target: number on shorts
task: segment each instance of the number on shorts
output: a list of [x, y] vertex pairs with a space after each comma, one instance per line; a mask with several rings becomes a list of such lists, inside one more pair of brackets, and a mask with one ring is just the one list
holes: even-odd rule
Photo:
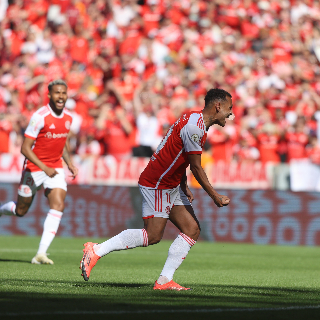
[[31, 186], [33, 186], [34, 182], [35, 181], [31, 178], [33, 177], [28, 177], [26, 181], [26, 185]]

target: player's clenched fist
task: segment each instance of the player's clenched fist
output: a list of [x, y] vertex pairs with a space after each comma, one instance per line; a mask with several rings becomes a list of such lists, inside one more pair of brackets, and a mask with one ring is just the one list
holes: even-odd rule
[[220, 207], [226, 206], [230, 203], [230, 199], [226, 196], [218, 194], [216, 194], [213, 198], [214, 201], [217, 206]]
[[43, 171], [51, 178], [52, 178], [59, 173], [53, 168], [49, 167], [48, 166], [46, 170]]
[[68, 168], [69, 170], [72, 174], [73, 175], [69, 176], [73, 178], [71, 179], [75, 179], [76, 175], [77, 177], [78, 172], [78, 168], [73, 165], [74, 164], [69, 164]]

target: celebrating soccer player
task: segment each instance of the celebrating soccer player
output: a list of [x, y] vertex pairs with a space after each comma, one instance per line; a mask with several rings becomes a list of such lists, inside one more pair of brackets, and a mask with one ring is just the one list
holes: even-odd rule
[[45, 195], [48, 199], [50, 209], [45, 220], [42, 236], [37, 254], [30, 263], [37, 264], [53, 264], [53, 261], [47, 257], [47, 250], [55, 236], [59, 226], [63, 213], [67, 187], [62, 161], [63, 158], [72, 174], [73, 178], [77, 175], [78, 170], [72, 163], [69, 155], [67, 138], [72, 121], [72, 117], [70, 113], [64, 109], [67, 98], [67, 84], [62, 80], [56, 80], [49, 83], [48, 88], [49, 104], [37, 110], [32, 116], [29, 124], [25, 132], [25, 139], [21, 148], [21, 152], [25, 157], [25, 161], [20, 184], [18, 190], [18, 198], [17, 202], [10, 201], [0, 207], [0, 215], [14, 215], [18, 217], [22, 217], [28, 212], [37, 191], [43, 184], [45, 191]]
[[202, 149], [206, 139], [208, 129], [214, 124], [225, 127], [227, 117], [233, 118], [231, 94], [221, 89], [210, 89], [205, 96], [205, 106], [202, 111], [183, 114], [171, 127], [151, 158], [146, 168], [141, 175], [139, 181], [139, 188], [143, 197], [142, 212], [144, 223], [144, 229], [128, 229], [100, 244], [89, 242], [85, 244], [84, 254], [80, 264], [84, 280], [88, 281], [92, 269], [100, 258], [113, 251], [151, 245], [160, 242], [168, 219], [179, 229], [180, 233], [169, 248], [168, 256], [160, 276], [154, 285], [154, 290], [189, 290], [190, 288], [183, 287], [173, 281], [173, 274], [184, 260], [192, 246], [196, 243], [200, 233], [200, 227], [192, 207], [193, 195], [187, 185], [186, 169], [190, 164], [190, 169], [199, 183], [218, 207], [226, 206], [231, 201], [228, 197], [218, 194], [211, 185], [201, 165], [201, 157]]

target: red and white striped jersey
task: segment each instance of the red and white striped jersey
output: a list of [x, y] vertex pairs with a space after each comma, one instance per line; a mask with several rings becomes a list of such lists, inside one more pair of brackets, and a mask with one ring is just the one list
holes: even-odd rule
[[[32, 150], [36, 155], [46, 166], [56, 168], [62, 168], [62, 159], [63, 150], [65, 145], [72, 121], [72, 116], [68, 111], [64, 109], [61, 115], [56, 115], [48, 104], [37, 110], [32, 116], [24, 135], [29, 138], [35, 140]], [[29, 160], [25, 158], [24, 168], [32, 172], [41, 171], [41, 169]]]
[[142, 186], [157, 189], [171, 189], [177, 187], [180, 183], [186, 169], [189, 165], [188, 154], [201, 154], [207, 135], [207, 131], [204, 124], [202, 112], [192, 112], [187, 114], [183, 114], [171, 127], [159, 145], [157, 149], [151, 158], [147, 166], [140, 176], [139, 183]]

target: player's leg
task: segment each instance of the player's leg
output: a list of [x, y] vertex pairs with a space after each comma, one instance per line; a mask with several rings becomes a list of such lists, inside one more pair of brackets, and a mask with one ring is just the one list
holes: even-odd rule
[[[82, 259], [80, 262], [80, 268], [85, 281], [88, 281], [92, 269], [100, 258], [111, 252], [116, 251], [135, 248], [136, 247], [146, 246], [158, 243], [161, 239], [165, 228], [168, 217], [169, 217], [167, 213], [159, 211], [155, 212], [155, 202], [157, 202], [155, 198], [156, 190], [143, 188], [146, 189], [141, 192], [143, 197], [142, 210], [144, 225], [144, 229], [128, 229], [123, 231], [119, 234], [100, 244], [89, 242], [85, 244], [84, 254]], [[164, 204], [162, 208], [165, 208]]]
[[50, 209], [44, 222], [43, 231], [38, 250], [36, 256], [32, 259], [31, 263], [36, 264], [53, 264], [53, 261], [47, 257], [47, 251], [53, 240], [58, 230], [61, 219], [63, 214], [64, 206], [64, 202], [66, 195], [66, 190], [58, 188], [52, 189], [46, 189], [45, 194], [48, 199]]
[[90, 274], [92, 269], [100, 258], [114, 251], [118, 251], [122, 250], [131, 249], [138, 247], [146, 247], [150, 245], [158, 243], [161, 239], [166, 225], [167, 219], [154, 217], [143, 221], [145, 228], [141, 229], [128, 229], [123, 231], [117, 235], [102, 243], [101, 244], [89, 242], [85, 244], [84, 254], [82, 259], [80, 262], [80, 268], [82, 271], [82, 275], [85, 281], [89, 281]]
[[[19, 217], [23, 217], [28, 211], [33, 201], [35, 195], [37, 191], [37, 187], [42, 184], [41, 183], [38, 178], [37, 178], [35, 183], [35, 181], [31, 172], [27, 171], [23, 171], [22, 174], [20, 184], [18, 190], [18, 197], [17, 202], [11, 201], [4, 204], [0, 208], [0, 216], [4, 214], [5, 215], [14, 215]], [[38, 185], [36, 182], [39, 182]]]
[[37, 264], [53, 264], [53, 261], [47, 257], [47, 251], [56, 234], [58, 230], [61, 219], [63, 214], [65, 197], [66, 197], [67, 187], [64, 171], [62, 168], [55, 168], [58, 174], [51, 178], [46, 175], [43, 181], [43, 186], [45, 190], [45, 195], [48, 199], [50, 209], [48, 213], [44, 222], [43, 231], [38, 250], [36, 256], [32, 259], [32, 263]]
[[117, 235], [106, 241], [100, 244], [94, 245], [94, 250], [96, 254], [102, 257], [113, 251], [117, 251], [127, 249], [131, 249], [136, 247], [152, 245], [157, 243], [161, 240], [165, 227], [167, 219], [154, 217], [149, 219], [144, 220], [144, 229], [128, 229], [123, 231]]
[[17, 202], [11, 201], [8, 202], [4, 204], [0, 207], [0, 217], [2, 214], [7, 215], [14, 215], [19, 217], [23, 217], [28, 211], [33, 201], [34, 197], [34, 196], [29, 197], [25, 197], [18, 195], [18, 197]]
[[188, 253], [191, 248], [196, 242], [198, 238], [200, 233], [200, 229], [198, 221], [194, 214], [192, 206], [179, 205], [172, 208], [170, 215], [170, 221], [181, 231], [177, 238], [173, 242], [170, 247], [168, 252], [168, 256], [162, 271], [159, 278], [156, 283], [154, 289], [164, 290], [162, 289], [168, 290], [167, 286], [169, 286], [169, 290], [184, 290], [188, 289], [180, 286], [173, 282], [173, 277], [174, 273], [185, 259]]

